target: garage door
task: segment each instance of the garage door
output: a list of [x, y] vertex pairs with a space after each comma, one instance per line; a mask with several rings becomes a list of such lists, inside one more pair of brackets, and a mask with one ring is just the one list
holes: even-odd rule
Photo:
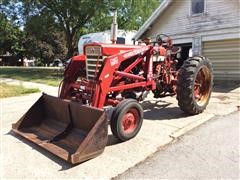
[[207, 57], [209, 58], [213, 65], [214, 71], [214, 79], [217, 80], [235, 80], [240, 81], [240, 39], [229, 39], [231, 40], [212, 41], [208, 41], [203, 43], [203, 54]]

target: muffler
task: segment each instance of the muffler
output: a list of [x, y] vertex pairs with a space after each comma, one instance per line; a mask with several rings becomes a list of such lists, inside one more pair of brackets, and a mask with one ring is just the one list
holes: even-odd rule
[[12, 125], [12, 130], [19, 135], [36, 144], [65, 160], [73, 164], [79, 163], [95, 157], [102, 153], [107, 143], [107, 135], [108, 137], [107, 127], [108, 123], [107, 118], [103, 110], [83, 105], [44, 94], [38, 99], [38, 100], [26, 113], [18, 122]]

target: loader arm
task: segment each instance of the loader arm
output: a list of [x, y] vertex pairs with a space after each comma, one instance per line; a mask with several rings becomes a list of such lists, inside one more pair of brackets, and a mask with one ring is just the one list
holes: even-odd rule
[[[150, 86], [155, 87], [155, 83], [152, 78], [153, 77], [152, 70], [152, 62], [150, 58], [151, 57], [151, 53], [149, 52], [154, 48], [151, 46], [142, 46], [144, 47], [133, 49], [135, 50], [131, 50], [107, 57], [104, 61], [103, 67], [101, 72], [99, 75], [94, 94], [93, 99], [94, 100], [92, 104], [94, 107], [103, 108], [103, 107], [105, 103], [107, 93], [121, 90], [125, 89], [131, 89], [137, 87], [145, 87]], [[146, 78], [128, 73], [136, 64], [142, 61], [145, 56], [146, 58], [146, 65], [147, 71]], [[134, 83], [112, 87], [111, 86], [112, 83], [114, 79], [117, 79], [123, 76], [130, 78], [136, 79], [139, 81]], [[118, 71], [119, 67], [120, 67], [121, 63], [135, 56], [139, 55], [138, 59], [129, 66], [123, 71]]]

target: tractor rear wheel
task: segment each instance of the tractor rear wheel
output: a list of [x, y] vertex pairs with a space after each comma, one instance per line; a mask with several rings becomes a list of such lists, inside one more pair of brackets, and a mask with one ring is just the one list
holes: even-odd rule
[[204, 111], [209, 101], [211, 95], [213, 83], [212, 66], [208, 59], [204, 57], [200, 56], [196, 56], [186, 60], [182, 66], [179, 70], [177, 82], [177, 90], [176, 88], [178, 104], [180, 107], [180, 109], [189, 114], [198, 114]]
[[122, 141], [126, 141], [136, 136], [140, 130], [143, 120], [143, 110], [141, 106], [136, 100], [132, 99], [126, 99], [122, 101], [116, 106], [116, 107], [112, 115], [111, 121], [110, 122], [111, 130], [114, 136], [118, 138], [118, 139]]

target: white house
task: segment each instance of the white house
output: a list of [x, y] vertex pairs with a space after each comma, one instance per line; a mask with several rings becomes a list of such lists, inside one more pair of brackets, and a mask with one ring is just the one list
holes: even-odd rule
[[141, 39], [145, 37], [153, 37], [160, 33], [164, 33], [172, 37], [174, 43], [182, 47], [183, 55], [186, 59], [188, 52], [191, 47], [194, 54], [202, 54], [210, 59], [213, 65], [215, 80], [229, 80], [240, 81], [240, 0], [164, 0], [147, 21], [143, 25], [135, 35], [135, 40]]

